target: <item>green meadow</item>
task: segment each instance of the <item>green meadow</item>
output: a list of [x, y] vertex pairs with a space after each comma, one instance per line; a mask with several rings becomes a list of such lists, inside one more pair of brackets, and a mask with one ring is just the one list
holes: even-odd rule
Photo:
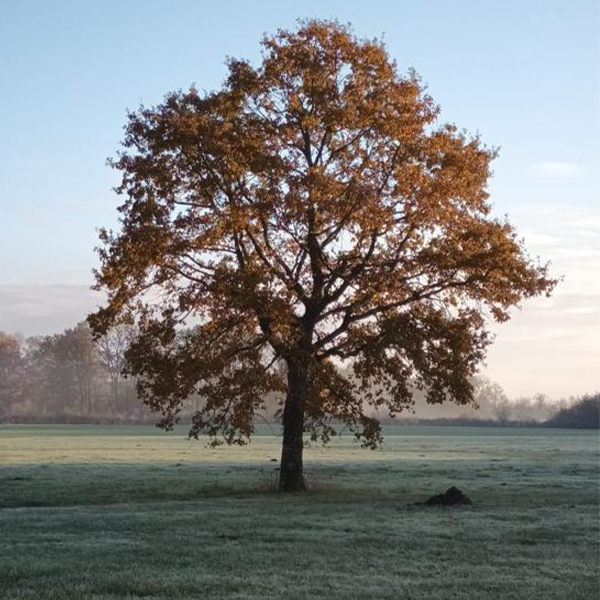
[[[593, 600], [599, 592], [599, 432], [539, 429], [426, 427], [406, 426], [387, 427], [384, 447], [376, 451], [359, 449], [350, 435], [336, 439], [329, 447], [312, 446], [304, 453], [309, 492], [295, 496], [273, 492], [281, 439], [265, 426], [248, 446], [209, 448], [202, 442], [188, 440], [184, 428], [168, 433], [149, 427], [52, 426], [1, 426], [0, 431], [0, 598], [20, 600], [299, 599], [317, 598], [336, 599]], [[474, 501], [471, 508], [437, 508], [416, 504], [455, 484]]]

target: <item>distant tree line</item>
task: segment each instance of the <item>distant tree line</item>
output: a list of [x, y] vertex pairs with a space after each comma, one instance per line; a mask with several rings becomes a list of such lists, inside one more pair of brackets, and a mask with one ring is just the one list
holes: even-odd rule
[[78, 422], [147, 420], [151, 418], [150, 411], [138, 401], [135, 389], [135, 381], [123, 376], [124, 357], [129, 341], [134, 334], [133, 328], [126, 326], [115, 327], [107, 336], [95, 342], [87, 323], [81, 323], [56, 335], [30, 337], [26, 339], [0, 332], [0, 421], [55, 422]]
[[577, 428], [600, 429], [600, 392], [592, 395], [586, 395], [570, 406], [563, 407], [554, 414], [547, 424], [552, 427], [569, 428]]
[[[136, 333], [134, 325], [120, 325], [113, 328], [102, 338], [95, 340], [86, 322], [82, 322], [60, 334], [25, 338], [0, 332], [0, 422], [120, 423], [129, 422], [154, 423], [158, 417], [137, 398], [135, 378], [124, 376], [125, 354]], [[600, 424], [600, 393], [554, 402], [542, 394], [510, 400], [500, 385], [484, 377], [473, 379], [475, 405], [427, 404], [423, 390], [413, 389], [414, 404], [411, 410], [401, 413], [395, 421], [426, 422], [444, 425], [544, 425], [558, 427], [598, 428]], [[284, 397], [280, 394], [271, 393], [265, 397], [257, 421], [279, 422]], [[191, 397], [179, 416], [187, 422], [202, 403], [201, 397]], [[384, 422], [394, 421], [386, 411], [374, 411], [373, 416]]]

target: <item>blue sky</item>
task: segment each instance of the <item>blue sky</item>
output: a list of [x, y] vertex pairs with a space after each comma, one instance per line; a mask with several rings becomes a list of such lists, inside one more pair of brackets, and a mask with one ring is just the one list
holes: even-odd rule
[[0, 14], [0, 330], [28, 334], [57, 332], [83, 318], [99, 301], [90, 290], [97, 226], [115, 226], [117, 198], [111, 191], [117, 177], [104, 163], [118, 148], [127, 108], [156, 103], [170, 90], [191, 86], [209, 90], [221, 85], [226, 55], [258, 60], [261, 34], [293, 26], [297, 18], [318, 16], [352, 23], [358, 35], [383, 37], [401, 71], [414, 66], [443, 110], [440, 120], [454, 122], [501, 149], [490, 188], [496, 213], [508, 214], [526, 240], [531, 253], [553, 261], [555, 273], [565, 277], [553, 298], [528, 301], [510, 323], [497, 329], [497, 342], [490, 352], [486, 372], [513, 396], [541, 391], [556, 397], [598, 389], [600, 357], [600, 196], [598, 169], [600, 162], [600, 6], [597, 0], [555, 1], [441, 1], [301, 2], [301, 8], [282, 2], [119, 1], [2, 0]]

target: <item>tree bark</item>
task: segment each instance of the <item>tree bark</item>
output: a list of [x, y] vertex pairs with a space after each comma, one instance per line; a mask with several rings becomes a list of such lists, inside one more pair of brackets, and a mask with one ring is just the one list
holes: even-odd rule
[[294, 492], [306, 490], [303, 475], [303, 457], [304, 405], [307, 396], [308, 380], [308, 369], [304, 363], [292, 361], [288, 361], [288, 387], [283, 416], [283, 442], [280, 469], [279, 490], [285, 492]]

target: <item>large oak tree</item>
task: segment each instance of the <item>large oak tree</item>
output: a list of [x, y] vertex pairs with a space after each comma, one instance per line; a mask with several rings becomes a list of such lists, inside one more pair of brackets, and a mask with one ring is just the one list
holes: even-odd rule
[[267, 393], [284, 393], [280, 490], [303, 490], [302, 450], [304, 432], [328, 439], [334, 422], [346, 422], [367, 447], [380, 441], [379, 423], [365, 414], [366, 405], [385, 406], [393, 415], [412, 404], [411, 386], [424, 388], [429, 402], [472, 402], [471, 379], [490, 342], [486, 320], [506, 321], [510, 308], [524, 299], [553, 289], [546, 267], [530, 260], [510, 223], [492, 218], [486, 188], [495, 151], [451, 125], [437, 123], [438, 109], [412, 72], [403, 77], [379, 41], [357, 39], [349, 29], [335, 22], [307, 21], [294, 30], [263, 38], [263, 61], [257, 68], [243, 60], [228, 60], [228, 77], [219, 92], [200, 93], [195, 89], [169, 94], [161, 105], [129, 113], [123, 148], [112, 164], [122, 172], [121, 228], [116, 232], [103, 231], [97, 285], [108, 292], [108, 304], [89, 318], [97, 335], [119, 322], [137, 320], [141, 333], [128, 352], [128, 370], [138, 378], [138, 392], [146, 403], [163, 413], [162, 425], [171, 427], [187, 397], [199, 393], [204, 404], [193, 420], [191, 434], [223, 435], [227, 442], [242, 442], [252, 433], [254, 417]]

